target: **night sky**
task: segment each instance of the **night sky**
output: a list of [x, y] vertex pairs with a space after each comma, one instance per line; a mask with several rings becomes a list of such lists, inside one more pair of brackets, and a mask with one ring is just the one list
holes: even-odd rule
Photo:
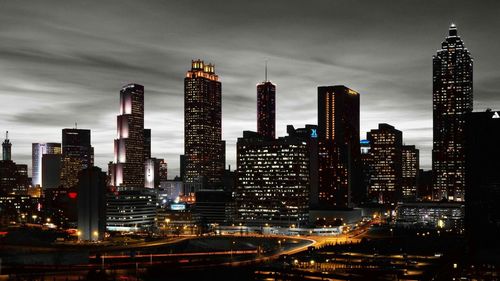
[[174, 1], [0, 1], [0, 131], [9, 130], [14, 161], [31, 165], [31, 142], [61, 142], [61, 129], [75, 127], [91, 129], [97, 165], [107, 170], [107, 164], [112, 158], [120, 87], [131, 82], [145, 85], [145, 126], [152, 129], [152, 153], [156, 158], [167, 158], [170, 178], [179, 172], [179, 154], [183, 154], [183, 80], [192, 60], [198, 58], [214, 63], [222, 82], [223, 104], [223, 137], [227, 142], [227, 164], [235, 167], [235, 142], [244, 130], [256, 130], [256, 84], [264, 80], [264, 62], [268, 59], [270, 80], [277, 84], [277, 136], [285, 135], [287, 123], [297, 127], [317, 123], [317, 86], [343, 84], [359, 92], [361, 96], [361, 138], [379, 123], [388, 123], [403, 131], [404, 143], [416, 145], [421, 151], [421, 165], [426, 169], [431, 167], [432, 129], [432, 56], [440, 46], [452, 22], [457, 24], [459, 33], [474, 58], [474, 110], [500, 109], [500, 97], [497, 93], [500, 86], [500, 37], [496, 34], [500, 28], [500, 4], [496, 1], [352, 1]]

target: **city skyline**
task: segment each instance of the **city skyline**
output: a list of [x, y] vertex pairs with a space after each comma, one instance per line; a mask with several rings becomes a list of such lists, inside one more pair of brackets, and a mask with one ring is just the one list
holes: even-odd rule
[[[143, 6], [125, 2], [121, 5], [104, 4], [96, 12], [94, 21], [78, 16], [79, 9], [96, 9], [89, 3], [68, 4], [50, 0], [47, 4], [35, 3], [29, 7], [6, 2], [0, 13], [0, 68], [2, 72], [0, 96], [4, 105], [1, 115], [0, 131], [9, 131], [12, 144], [12, 157], [16, 162], [31, 165], [31, 143], [60, 142], [60, 130], [76, 123], [91, 130], [97, 166], [105, 169], [107, 163], [113, 159], [112, 141], [115, 137], [115, 119], [118, 112], [116, 93], [124, 84], [137, 83], [145, 85], [145, 127], [152, 129], [152, 156], [167, 159], [172, 177], [179, 173], [179, 155], [183, 153], [183, 82], [186, 64], [197, 58], [215, 63], [222, 82], [222, 139], [227, 141], [227, 164], [235, 167], [235, 143], [244, 130], [256, 130], [255, 85], [264, 79], [264, 61], [269, 60], [269, 80], [277, 84], [276, 137], [284, 136], [286, 125], [292, 124], [298, 127], [316, 123], [316, 89], [318, 85], [342, 84], [361, 92], [361, 138], [380, 123], [389, 123], [404, 132], [406, 144], [416, 145], [422, 154], [421, 166], [428, 170], [431, 165], [432, 129], [432, 55], [438, 50], [451, 22], [455, 22], [462, 38], [474, 57], [474, 107], [477, 112], [500, 103], [494, 95], [500, 80], [495, 65], [500, 57], [494, 50], [500, 45], [499, 39], [490, 36], [497, 20], [492, 2], [472, 3], [445, 1], [431, 5], [419, 5], [416, 0], [398, 4], [392, 3], [386, 12], [388, 2], [336, 4], [319, 1], [314, 8], [292, 2], [283, 8], [279, 2], [268, 4], [269, 12], [283, 12], [283, 19], [270, 19], [258, 14], [244, 13], [258, 6], [259, 2], [240, 5], [233, 3], [211, 7], [153, 2]], [[128, 9], [137, 9], [139, 18], [123, 20], [119, 17]], [[334, 9], [334, 13], [350, 12], [350, 16], [325, 17], [325, 10]], [[247, 43], [274, 36], [263, 45]], [[307, 22], [307, 28], [294, 21], [297, 17]], [[218, 41], [209, 36], [213, 32], [221, 33]], [[188, 19], [185, 23], [180, 17], [188, 14]], [[255, 20], [254, 16], [262, 17], [263, 21]], [[205, 20], [211, 24], [201, 26]]]

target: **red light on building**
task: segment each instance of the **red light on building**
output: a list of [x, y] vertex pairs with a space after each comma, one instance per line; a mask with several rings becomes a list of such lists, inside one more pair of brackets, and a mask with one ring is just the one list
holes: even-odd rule
[[78, 192], [68, 192], [68, 197], [71, 199], [76, 199], [78, 194], [76, 193]]

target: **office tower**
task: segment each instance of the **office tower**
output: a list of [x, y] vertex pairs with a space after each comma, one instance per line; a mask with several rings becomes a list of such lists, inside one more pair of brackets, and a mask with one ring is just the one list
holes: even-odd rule
[[21, 195], [26, 195], [31, 181], [30, 180], [28, 176], [28, 166], [24, 164], [16, 164], [16, 176], [15, 174], [16, 182], [15, 188], [13, 191], [14, 194]]
[[110, 186], [114, 189], [120, 189], [124, 190], [135, 189], [144, 187], [144, 86], [137, 84], [128, 84], [121, 89], [120, 94], [120, 114], [117, 118], [117, 139], [114, 140], [114, 162], [109, 166], [110, 182]]
[[419, 150], [413, 145], [403, 145], [402, 148], [402, 192], [403, 200], [408, 201], [415, 201], [417, 197], [417, 181], [419, 169]]
[[90, 167], [83, 170], [79, 173], [77, 204], [78, 208], [78, 224], [79, 238], [80, 240], [95, 241], [103, 240], [106, 227], [106, 210], [105, 206], [106, 182], [106, 173], [97, 167]]
[[387, 124], [379, 124], [378, 129], [374, 129], [367, 133], [367, 138], [370, 143], [371, 165], [370, 186], [369, 184], [368, 195], [370, 200], [380, 203], [396, 203], [401, 199], [402, 193], [401, 187], [402, 171], [402, 132]]
[[360, 97], [358, 93], [344, 86], [322, 86], [318, 88], [318, 126], [319, 148], [319, 203], [322, 208], [346, 208], [351, 207], [351, 195], [355, 203], [359, 202], [362, 195], [361, 192], [360, 172], [359, 115]]
[[267, 79], [267, 65], [266, 63], [265, 77], [265, 81], [257, 85], [257, 132], [263, 136], [267, 138], [275, 139], [276, 107], [276, 85], [271, 82]]
[[167, 165], [164, 159], [150, 158], [146, 160], [144, 165], [145, 169], [145, 188], [159, 188], [161, 181], [167, 181]]
[[11, 160], [11, 149], [12, 145], [8, 137], [8, 130], [6, 133], [6, 138], [2, 144], [2, 158], [4, 161], [7, 160]]
[[61, 143], [33, 143], [32, 146], [32, 184], [34, 187], [41, 186], [42, 182], [42, 156], [45, 154], [61, 154]]
[[67, 188], [74, 188], [78, 183], [78, 175], [81, 170], [86, 169], [93, 166], [94, 162], [94, 153], [93, 148], [91, 145], [91, 131], [87, 129], [69, 129], [67, 128], [62, 130], [62, 152], [61, 185]]
[[287, 132], [289, 137], [297, 139], [302, 141], [306, 143], [308, 149], [309, 169], [309, 184], [310, 188], [309, 195], [309, 205], [312, 209], [319, 205], [318, 198], [319, 200], [319, 193], [318, 160], [318, 137], [317, 133], [318, 125], [307, 125], [303, 128], [299, 128], [295, 129], [292, 125], [287, 125]]
[[432, 170], [426, 170], [420, 169], [418, 174], [417, 183], [417, 200], [420, 201], [431, 201], [433, 200], [432, 193], [433, 195], [432, 180], [433, 182]]
[[434, 201], [443, 199], [454, 201], [464, 201], [465, 169], [465, 146], [464, 139], [465, 115], [473, 110], [473, 59], [458, 34], [456, 26], [452, 24], [449, 29], [449, 34], [443, 42], [441, 48], [433, 58], [433, 160], [434, 182]]
[[106, 200], [106, 227], [108, 231], [150, 231], [152, 226], [154, 226], [156, 214], [156, 204], [157, 200], [154, 191], [145, 189], [140, 190], [138, 189], [132, 190], [124, 190], [113, 193], [108, 193]]
[[60, 187], [61, 183], [61, 173], [62, 167], [61, 154], [44, 154], [42, 157], [42, 184], [41, 186], [45, 189], [49, 189], [56, 188]]
[[273, 140], [263, 137], [258, 132], [244, 131], [242, 138], [238, 138], [237, 145], [237, 182], [235, 190], [236, 210], [237, 210], [236, 221], [248, 225], [266, 226], [265, 224], [276, 226], [305, 226], [308, 222], [309, 198], [309, 149], [307, 143], [300, 138], [289, 136]]
[[169, 180], [168, 179], [168, 163], [163, 159], [159, 159], [155, 160], [157, 161], [156, 163], [158, 167], [158, 184], [161, 182]]
[[360, 140], [361, 156], [360, 154], [361, 168], [361, 181], [360, 202], [366, 202], [368, 191], [370, 184], [371, 173], [372, 163], [372, 157], [370, 153], [370, 144], [369, 140]]
[[144, 161], [151, 158], [151, 129], [144, 129]]
[[487, 111], [468, 113], [466, 117], [465, 136], [467, 145], [465, 150], [466, 170], [465, 208], [466, 216], [466, 232], [472, 257], [474, 259], [480, 258], [482, 262], [497, 264], [500, 253], [500, 246], [498, 242], [498, 237], [500, 237], [500, 161], [500, 148], [498, 144], [500, 141], [500, 112]]
[[213, 189], [222, 188], [222, 180], [225, 164], [225, 142], [221, 140], [221, 82], [219, 82], [219, 78], [215, 73], [214, 65], [210, 64], [205, 64], [200, 60], [193, 60], [192, 67], [186, 74], [184, 82], [184, 107], [185, 111], [184, 115], [185, 129], [185, 171], [184, 180], [187, 185], [193, 186], [196, 191], [202, 189]]

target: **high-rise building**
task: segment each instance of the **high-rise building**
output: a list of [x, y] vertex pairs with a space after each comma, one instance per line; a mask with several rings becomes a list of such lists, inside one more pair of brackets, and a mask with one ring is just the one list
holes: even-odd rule
[[362, 196], [360, 176], [360, 144], [359, 131], [360, 113], [359, 109], [360, 105], [360, 98], [359, 93], [344, 86], [322, 86], [318, 88], [318, 126], [319, 148], [319, 204], [321, 208], [347, 208], [352, 206], [352, 198], [357, 204]]
[[474, 259], [480, 258], [481, 262], [485, 262], [497, 264], [500, 253], [500, 246], [498, 242], [498, 237], [500, 237], [500, 207], [499, 203], [500, 199], [500, 147], [498, 144], [500, 141], [500, 112], [487, 111], [485, 112], [474, 112], [466, 115], [466, 122], [465, 133], [467, 146], [465, 150], [466, 170], [465, 208], [466, 230], [470, 251]]
[[413, 145], [403, 145], [402, 148], [402, 196], [405, 201], [415, 201], [417, 197], [417, 183], [419, 168], [419, 150]]
[[114, 188], [125, 190], [144, 188], [144, 86], [137, 84], [128, 84], [121, 89], [120, 94], [120, 114], [117, 118], [117, 138], [114, 142], [114, 162], [109, 166], [110, 182], [110, 186]]
[[8, 137], [8, 130], [6, 133], [6, 137], [3, 143], [2, 144], [2, 158], [4, 161], [7, 160], [11, 160], [11, 149], [12, 145]]
[[191, 69], [186, 74], [184, 82], [184, 108], [185, 112], [184, 116], [185, 128], [185, 169], [184, 180], [186, 185], [195, 186], [195, 190], [206, 189], [215, 189], [222, 188], [222, 181], [225, 165], [225, 143], [221, 138], [222, 131], [221, 126], [221, 83], [218, 76], [215, 73], [215, 67], [211, 64], [206, 64], [200, 60], [192, 61]]
[[94, 153], [93, 148], [91, 145], [91, 131], [87, 129], [69, 129], [67, 128], [62, 130], [62, 156], [61, 160], [62, 164], [61, 171], [61, 186], [68, 188], [74, 188], [78, 183], [78, 175], [81, 170], [86, 169], [93, 166], [94, 162]]
[[83, 170], [79, 173], [78, 192], [77, 200], [78, 212], [78, 223], [79, 239], [97, 241], [103, 239], [106, 228], [106, 204], [105, 200], [106, 188], [106, 175], [99, 167], [90, 167]]
[[371, 167], [370, 182], [368, 192], [368, 196], [370, 200], [380, 203], [396, 203], [401, 199], [402, 193], [402, 188], [401, 184], [402, 176], [402, 132], [387, 124], [379, 124], [378, 129], [373, 129], [367, 133], [367, 138], [370, 143]]
[[441, 48], [433, 58], [433, 151], [432, 156], [433, 160], [434, 192], [434, 200], [444, 199], [454, 201], [464, 201], [465, 173], [465, 146], [464, 137], [465, 115], [473, 110], [473, 58], [458, 35], [456, 26], [452, 24], [449, 29], [449, 34], [443, 42]]
[[242, 138], [238, 138], [237, 145], [237, 165], [235, 195], [237, 216], [235, 221], [249, 225], [257, 225], [261, 226], [267, 225], [296, 226], [303, 226], [308, 223], [309, 197], [310, 186], [309, 181], [309, 146], [301, 138], [289, 136], [273, 140], [265, 137], [256, 132], [244, 131]]
[[32, 184], [34, 187], [42, 185], [42, 156], [45, 154], [61, 154], [61, 143], [33, 143], [32, 146]]
[[365, 139], [360, 141], [361, 154], [360, 158], [361, 160], [361, 192], [360, 190], [361, 196], [361, 202], [366, 202], [368, 191], [370, 184], [371, 173], [372, 165], [372, 157], [370, 153], [370, 141]]
[[151, 129], [144, 129], [144, 159], [145, 161], [151, 158]]
[[41, 186], [45, 189], [51, 189], [60, 187], [61, 183], [61, 169], [62, 167], [61, 154], [43, 154], [42, 157], [42, 184]]
[[263, 136], [268, 138], [275, 139], [276, 110], [276, 85], [271, 82], [267, 79], [267, 65], [266, 63], [265, 77], [265, 81], [257, 85], [257, 132]]

